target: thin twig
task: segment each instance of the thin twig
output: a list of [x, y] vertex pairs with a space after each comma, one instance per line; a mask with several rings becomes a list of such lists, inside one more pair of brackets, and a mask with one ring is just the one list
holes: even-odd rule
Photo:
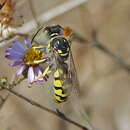
[[5, 95], [7, 96], [2, 96], [0, 95], [1, 104], [0, 105], [0, 109], [2, 109], [2, 108], [9, 96], [9, 94]]
[[9, 88], [13, 88], [19, 84], [24, 80], [25, 80], [25, 77], [23, 77], [20, 79], [15, 81], [14, 79], [13, 83], [8, 85]]
[[7, 87], [1, 85], [3, 89], [4, 89], [15, 95], [20, 98], [31, 104], [36, 107], [40, 108], [40, 109], [48, 112], [66, 121], [69, 123], [70, 123], [84, 130], [90, 130], [88, 128], [71, 119], [65, 116], [64, 113], [63, 113], [59, 111], [57, 111], [57, 112], [46, 107], [30, 99], [26, 97], [21, 94], [20, 94], [14, 90], [12, 89], [10, 89], [10, 85]]
[[30, 6], [30, 11], [32, 15], [33, 19], [34, 19], [37, 25], [37, 28], [40, 24], [39, 21], [38, 21], [34, 7], [33, 2], [32, 4], [32, 0], [28, 0], [29, 8]]
[[[68, 1], [60, 5], [59, 5], [56, 7], [47, 11], [40, 15], [37, 19], [37, 21], [40, 21], [40, 23], [44, 23], [49, 21], [57, 17], [58, 16], [59, 16], [71, 10], [76, 7], [80, 6], [80, 5], [85, 3], [89, 0], [72, 0]], [[19, 30], [21, 32], [27, 33], [29, 32], [36, 27], [37, 27], [37, 24], [35, 20], [33, 20], [25, 24], [23, 25], [25, 26], [20, 27]]]
[[1, 90], [5, 90], [4, 89], [15, 95], [20, 98], [33, 105], [39, 108], [52, 114], [70, 123], [84, 130], [90, 130], [88, 128], [71, 119], [65, 116], [64, 113], [63, 113], [58, 110], [57, 111], [57, 112], [46, 107], [34, 101], [33, 100], [26, 97], [21, 94], [20, 94], [14, 90], [12, 88], [16, 86], [22, 82], [25, 78], [24, 77], [20, 79], [16, 81], [15, 80], [12, 84], [8, 84], [4, 85], [1, 83], [0, 84]]
[[79, 33], [74, 32], [73, 37], [73, 41], [74, 39], [79, 41], [79, 42], [87, 44], [95, 47], [108, 55], [112, 58], [123, 68], [128, 72], [130, 72], [130, 65], [125, 62], [123, 58], [122, 58], [118, 55], [115, 54], [104, 46], [101, 42], [97, 40], [95, 31], [93, 34], [93, 41], [89, 41], [85, 39], [85, 38], [78, 34]]

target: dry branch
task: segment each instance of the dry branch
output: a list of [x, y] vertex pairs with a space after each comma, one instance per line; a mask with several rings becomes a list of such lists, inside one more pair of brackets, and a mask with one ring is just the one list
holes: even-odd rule
[[33, 100], [28, 98], [21, 94], [17, 92], [13, 89], [12, 88], [17, 85], [25, 79], [23, 78], [17, 81], [18, 82], [13, 82], [13, 84], [8, 84], [6, 85], [0, 84], [0, 88], [1, 86], [2, 90], [6, 90], [20, 98], [24, 100], [32, 105], [41, 109], [42, 110], [47, 111], [47, 112], [52, 114], [64, 120], [64, 121], [68, 121], [67, 122], [72, 124], [84, 130], [90, 130], [85, 126], [84, 126], [77, 122], [69, 118], [65, 115], [63, 115], [65, 114], [59, 111], [60, 110], [55, 111], [48, 108], [40, 104], [35, 101], [33, 101]]
[[73, 36], [73, 40], [77, 40], [81, 43], [87, 44], [95, 47], [101, 51], [105, 53], [111, 57], [115, 62], [116, 60], [116, 64], [117, 63], [124, 69], [128, 72], [130, 72], [130, 65], [125, 62], [123, 58], [122, 58], [118, 55], [114, 54], [111, 50], [107, 49], [98, 39], [97, 41], [96, 32], [93, 33], [93, 40], [91, 41], [86, 40], [85, 38], [78, 34], [79, 33], [74, 32]]

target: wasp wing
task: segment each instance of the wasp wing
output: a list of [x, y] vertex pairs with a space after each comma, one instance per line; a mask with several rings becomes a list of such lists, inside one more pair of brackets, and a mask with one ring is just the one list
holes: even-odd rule
[[79, 89], [80, 86], [77, 73], [76, 68], [75, 66], [73, 57], [71, 49], [70, 50], [69, 63], [69, 69], [72, 81], [72, 84], [73, 88], [71, 89], [73, 89], [76, 94], [77, 92], [78, 97], [80, 93], [80, 87]]

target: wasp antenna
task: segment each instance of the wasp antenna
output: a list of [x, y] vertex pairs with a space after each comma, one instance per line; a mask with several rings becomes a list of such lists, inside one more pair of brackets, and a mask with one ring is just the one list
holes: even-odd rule
[[31, 45], [32, 44], [35, 38], [40, 31], [46, 27], [43, 26], [41, 27], [40, 27], [34, 35], [31, 41]]

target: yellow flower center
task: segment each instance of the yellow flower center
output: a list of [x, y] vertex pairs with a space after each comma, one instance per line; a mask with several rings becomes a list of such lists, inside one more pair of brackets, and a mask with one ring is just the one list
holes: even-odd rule
[[42, 60], [42, 59], [45, 54], [44, 53], [37, 49], [33, 46], [34, 47], [30, 47], [27, 51], [24, 56], [24, 63], [26, 63], [26, 65], [33, 66], [35, 66], [37, 63], [37, 61]]

